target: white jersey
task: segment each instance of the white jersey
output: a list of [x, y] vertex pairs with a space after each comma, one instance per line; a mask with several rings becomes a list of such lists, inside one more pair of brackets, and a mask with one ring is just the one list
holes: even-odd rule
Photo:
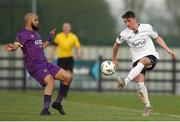
[[159, 56], [155, 49], [155, 47], [153, 43], [152, 38], [155, 39], [158, 37], [158, 33], [154, 30], [150, 24], [140, 24], [138, 28], [138, 29], [137, 33], [133, 32], [134, 31], [128, 28], [124, 29], [118, 36], [116, 39], [116, 41], [119, 45], [120, 44], [124, 41], [130, 46], [132, 55], [132, 61], [134, 62], [148, 55], [154, 55], [158, 60], [159, 58]]

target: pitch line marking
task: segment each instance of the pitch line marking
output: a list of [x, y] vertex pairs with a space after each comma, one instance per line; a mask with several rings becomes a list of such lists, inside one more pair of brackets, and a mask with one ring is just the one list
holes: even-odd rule
[[[137, 109], [123, 108], [111, 106], [98, 105], [85, 103], [78, 102], [66, 101], [67, 102], [75, 104], [79, 104], [89, 106], [95, 106], [95, 107], [99, 106], [104, 107], [108, 109], [121, 110], [131, 111], [134, 112], [142, 113], [145, 111], [137, 110]], [[169, 117], [180, 118], [180, 115], [168, 114], [161, 113], [157, 112], [152, 112], [152, 114], [157, 115], [168, 116]]]

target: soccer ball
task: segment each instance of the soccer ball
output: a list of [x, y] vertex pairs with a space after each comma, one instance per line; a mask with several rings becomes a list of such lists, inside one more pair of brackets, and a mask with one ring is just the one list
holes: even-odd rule
[[107, 76], [112, 75], [115, 73], [115, 64], [111, 61], [104, 61], [101, 65], [101, 72], [105, 75]]

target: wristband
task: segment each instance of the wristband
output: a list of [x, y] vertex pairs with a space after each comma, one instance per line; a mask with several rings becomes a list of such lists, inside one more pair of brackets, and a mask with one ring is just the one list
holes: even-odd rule
[[48, 41], [51, 43], [53, 43], [54, 37], [49, 33], [48, 37]]

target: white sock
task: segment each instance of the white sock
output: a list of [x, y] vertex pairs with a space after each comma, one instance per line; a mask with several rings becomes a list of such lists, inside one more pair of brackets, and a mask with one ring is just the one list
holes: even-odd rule
[[144, 83], [145, 82], [139, 82], [141, 83], [136, 83], [137, 85], [137, 91], [140, 98], [145, 105], [145, 107], [151, 107], [150, 100], [149, 102], [148, 92], [146, 87]]
[[131, 80], [127, 77], [124, 79], [125, 85], [129, 83]]
[[145, 66], [141, 63], [139, 63], [133, 68], [132, 68], [128, 75], [124, 80], [125, 82], [125, 86], [127, 84], [132, 80], [139, 74], [140, 74], [140, 73], [144, 67]]
[[133, 80], [138, 74], [141, 74], [139, 73], [143, 70], [144, 66], [143, 64], [139, 62], [134, 68], [132, 68], [127, 77], [129, 80]]

